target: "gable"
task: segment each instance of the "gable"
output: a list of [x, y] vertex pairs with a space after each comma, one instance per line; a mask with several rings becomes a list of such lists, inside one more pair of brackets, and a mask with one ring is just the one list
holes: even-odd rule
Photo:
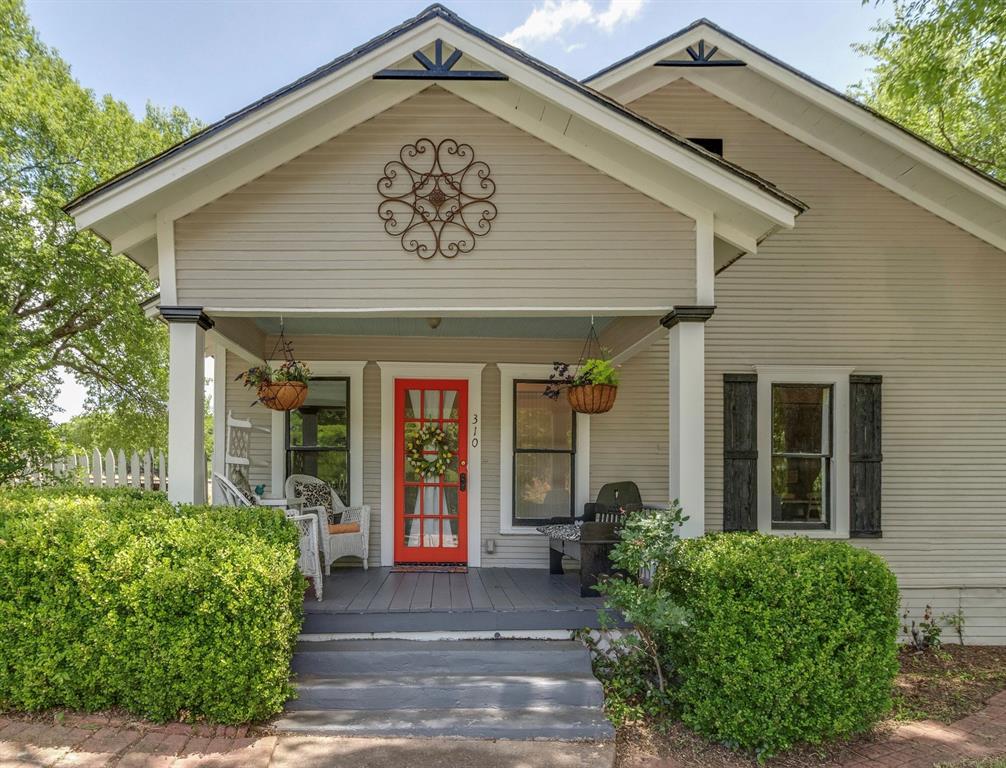
[[[632, 108], [687, 135], [714, 135], [724, 140], [724, 154], [767, 178], [792, 190], [811, 205], [795, 230], [777, 234], [764, 243], [756, 259], [763, 264], [762, 254], [781, 254], [797, 251], [814, 261], [848, 260], [854, 252], [883, 270], [882, 282], [872, 287], [896, 293], [914, 262], [946, 263], [979, 259], [986, 265], [1001, 254], [997, 249], [832, 158], [687, 81], [681, 78], [632, 102]], [[778, 291], [787, 290], [780, 282]]]
[[688, 81], [740, 108], [1002, 250], [1006, 250], [1006, 186], [975, 169], [890, 120], [765, 53], [709, 21], [703, 19], [588, 78], [586, 82], [631, 105], [642, 97], [680, 79]]
[[[271, 307], [303, 307], [321, 311], [346, 308], [393, 309], [416, 313], [501, 308], [593, 310], [608, 306], [614, 314], [657, 314], [675, 304], [694, 303], [695, 279], [694, 221], [443, 89], [432, 86], [370, 120], [326, 142], [175, 222], [175, 254], [179, 303], [214, 310], [261, 310]], [[427, 260], [406, 251], [398, 238], [387, 235], [377, 210], [382, 198], [376, 189], [386, 164], [421, 137], [454, 139], [472, 146], [476, 159], [486, 162], [497, 189], [492, 201], [499, 209], [488, 236], [477, 238], [473, 250], [450, 260], [439, 255]]]

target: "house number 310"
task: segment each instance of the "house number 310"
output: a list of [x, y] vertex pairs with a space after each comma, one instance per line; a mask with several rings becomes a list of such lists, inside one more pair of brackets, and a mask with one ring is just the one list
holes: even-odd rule
[[479, 439], [478, 434], [479, 430], [478, 423], [478, 415], [474, 413], [472, 418], [473, 430], [473, 434], [471, 442], [471, 447], [474, 448], [478, 447], [479, 443]]

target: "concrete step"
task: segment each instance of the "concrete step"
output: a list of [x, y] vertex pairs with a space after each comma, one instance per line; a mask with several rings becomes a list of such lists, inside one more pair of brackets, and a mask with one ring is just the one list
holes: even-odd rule
[[572, 674], [477, 675], [471, 674], [422, 675], [366, 675], [326, 676], [302, 675], [296, 680], [297, 698], [287, 704], [287, 710], [348, 709], [368, 710], [415, 709], [483, 708], [594, 707], [603, 707], [603, 691], [600, 682], [590, 673]]
[[528, 709], [478, 708], [366, 710], [347, 709], [296, 710], [286, 712], [274, 725], [276, 731], [323, 735], [363, 736], [462, 737], [481, 739], [551, 739], [576, 741], [585, 740], [593, 741], [612, 739], [615, 731], [598, 707], [563, 707], [555, 709], [544, 708]]
[[421, 674], [440, 675], [533, 675], [537, 674], [556, 675], [590, 672], [589, 654], [583, 644], [567, 641], [494, 640], [420, 642], [403, 640], [332, 641], [299, 643], [293, 660], [293, 670], [299, 675], [321, 675], [325, 676]]

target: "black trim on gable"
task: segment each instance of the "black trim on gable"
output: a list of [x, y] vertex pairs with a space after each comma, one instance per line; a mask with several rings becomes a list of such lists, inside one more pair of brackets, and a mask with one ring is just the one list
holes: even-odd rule
[[655, 133], [675, 144], [747, 181], [801, 213], [809, 207], [797, 198], [784, 192], [758, 175], [701, 148], [675, 133], [636, 113], [615, 100], [472, 25], [442, 5], [434, 4], [423, 10], [420, 14], [301, 78], [211, 125], [155, 156], [117, 175], [70, 201], [62, 208], [67, 213], [87, 200], [112, 188], [129, 178], [202, 141], [239, 121], [251, 113], [309, 84], [336, 72], [360, 56], [367, 54], [420, 25], [436, 18], [442, 19], [524, 65], [528, 66]]

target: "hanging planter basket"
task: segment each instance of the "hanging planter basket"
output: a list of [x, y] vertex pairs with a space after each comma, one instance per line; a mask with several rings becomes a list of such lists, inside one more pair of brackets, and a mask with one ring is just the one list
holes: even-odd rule
[[289, 381], [285, 382], [264, 383], [259, 386], [258, 390], [259, 402], [269, 409], [279, 411], [291, 411], [300, 408], [304, 403], [308, 394], [308, 386], [304, 383], [296, 381]]
[[597, 414], [609, 412], [614, 405], [617, 394], [617, 386], [609, 384], [584, 384], [567, 387], [567, 398], [570, 405], [575, 412], [585, 414]]
[[310, 370], [305, 364], [294, 357], [291, 343], [286, 340], [284, 327], [281, 318], [280, 335], [268, 359], [277, 359], [277, 353], [281, 353], [284, 362], [274, 369], [269, 362], [249, 369], [239, 374], [235, 379], [242, 381], [244, 386], [256, 390], [258, 397], [256, 402], [260, 402], [269, 409], [283, 412], [299, 409], [305, 402], [308, 395], [308, 381], [311, 374]]

